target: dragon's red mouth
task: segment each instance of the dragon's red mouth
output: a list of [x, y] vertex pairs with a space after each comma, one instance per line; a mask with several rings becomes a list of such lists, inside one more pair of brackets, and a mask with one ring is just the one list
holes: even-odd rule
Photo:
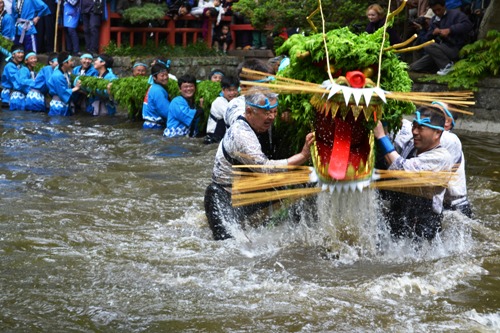
[[367, 128], [367, 120], [381, 115], [381, 104], [373, 101], [367, 106], [350, 103], [346, 105], [343, 99], [326, 100], [319, 96], [315, 96], [310, 102], [316, 107], [315, 124], [315, 142], [313, 146], [313, 163], [319, 178], [323, 184], [336, 184], [344, 182], [353, 182], [364, 181], [370, 178], [374, 167], [374, 139], [373, 132]]

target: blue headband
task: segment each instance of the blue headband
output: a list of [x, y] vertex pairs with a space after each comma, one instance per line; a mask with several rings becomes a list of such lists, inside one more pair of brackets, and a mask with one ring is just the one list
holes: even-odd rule
[[168, 70], [166, 69], [160, 69], [160, 70], [156, 72], [151, 74], [151, 78], [152, 77], [160, 73], [166, 72], [167, 74], [168, 72]]
[[435, 101], [430, 104], [435, 105], [437, 105], [441, 107], [448, 117], [450, 117], [452, 121], [452, 129], [455, 125], [455, 123], [454, 118], [450, 111], [449, 111], [444, 103], [437, 101]]
[[429, 117], [425, 118], [421, 118], [420, 116], [420, 112], [418, 111], [416, 111], [416, 116], [413, 120], [413, 122], [414, 122], [421, 126], [425, 126], [434, 129], [444, 131], [444, 127], [431, 124], [431, 120]]
[[11, 54], [14, 55], [16, 53], [24, 53], [24, 50], [22, 49], [16, 49], [12, 51]]
[[89, 59], [93, 59], [93, 56], [91, 54], [87, 53], [82, 55], [81, 54], [80, 59], [85, 59], [85, 58]]
[[157, 62], [166, 66], [167, 69], [171, 68], [170, 67], [171, 61], [169, 60], [166, 61], [166, 63], [158, 59], [157, 58]]
[[72, 56], [70, 55], [67, 56], [69, 57], [62, 62], [63, 64], [67, 62], [72, 59]]
[[135, 63], [133, 66], [133, 68], [140, 66], [145, 66], [143, 67], [147, 68], [147, 65], [143, 63], [137, 62], [139, 63]]
[[216, 72], [212, 72], [211, 75], [212, 76], [217, 74], [220, 75], [224, 76], [224, 73], [223, 73], [219, 71], [214, 71]]
[[26, 60], [30, 57], [32, 56], [36, 56], [38, 55], [34, 52], [32, 52], [28, 53], [25, 57], [25, 61]]
[[278, 106], [278, 102], [276, 99], [276, 103], [272, 105], [270, 103], [268, 98], [266, 96], [265, 100], [265, 104], [264, 105], [254, 104], [248, 101], [246, 101], [246, 104], [260, 109], [264, 109], [269, 111], [269, 110], [277, 107]]
[[51, 60], [49, 61], [52, 62], [58, 62], [58, 58], [56, 57]]

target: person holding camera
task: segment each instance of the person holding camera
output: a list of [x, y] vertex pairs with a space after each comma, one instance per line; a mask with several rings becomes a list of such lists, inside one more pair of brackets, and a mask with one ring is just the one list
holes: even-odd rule
[[82, 0], [81, 5], [81, 16], [83, 23], [84, 34], [86, 47], [87, 52], [93, 54], [91, 55], [96, 56], [99, 50], [99, 41], [101, 21], [105, 18], [105, 14], [106, 0]]
[[459, 51], [466, 43], [466, 36], [472, 29], [472, 23], [465, 14], [458, 9], [447, 9], [445, 0], [430, 0], [429, 4], [435, 15], [431, 20], [430, 27], [425, 36], [424, 41], [433, 40], [436, 42], [424, 48], [425, 55], [421, 58], [410, 65], [410, 71], [419, 72], [431, 72], [437, 70], [436, 74], [441, 75], [446, 75], [453, 70], [453, 62], [459, 59]]
[[[421, 16], [410, 22], [410, 24], [414, 31], [417, 35], [417, 39], [415, 41], [413, 45], [417, 46], [426, 42], [426, 36], [429, 29], [431, 20], [434, 15], [433, 11], [429, 8], [425, 15]], [[413, 62], [419, 59], [426, 53], [421, 49], [413, 52]]]

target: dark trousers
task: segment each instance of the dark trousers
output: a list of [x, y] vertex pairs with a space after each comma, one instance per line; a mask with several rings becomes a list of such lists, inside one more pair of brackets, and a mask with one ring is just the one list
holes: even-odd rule
[[80, 51], [79, 46], [79, 40], [76, 28], [65, 28], [66, 32], [66, 50], [71, 53], [77, 53]]
[[239, 224], [248, 216], [263, 208], [269, 207], [269, 203], [251, 205], [240, 207], [233, 207], [231, 200], [231, 193], [225, 190], [223, 186], [212, 182], [207, 188], [205, 192], [204, 205], [205, 203], [205, 213], [207, 217], [209, 225], [212, 231], [215, 240], [224, 240], [232, 237], [230, 233], [226, 229], [225, 225], [234, 224]]
[[44, 3], [49, 7], [51, 14], [41, 17], [36, 26], [37, 32], [37, 53], [43, 53], [54, 52], [55, 25], [55, 20], [57, 8], [56, 2], [52, 0], [44, 0]]
[[424, 48], [425, 53], [421, 58], [414, 62], [410, 66], [410, 71], [419, 72], [434, 72], [445, 67], [449, 63], [458, 59], [459, 48], [453, 48], [445, 44], [434, 43]]
[[444, 215], [435, 213], [432, 209], [432, 200], [414, 196], [408, 194], [385, 191], [381, 191], [381, 197], [390, 202], [384, 214], [393, 236], [397, 238], [407, 237], [408, 238], [432, 240], [441, 230], [441, 223]]
[[25, 53], [26, 54], [30, 52], [41, 53], [38, 51], [36, 39], [36, 34], [33, 35], [25, 35], [22, 44], [20, 41], [20, 35], [15, 35], [14, 45], [21, 44], [23, 45]]
[[87, 52], [95, 54], [99, 52], [99, 43], [101, 19], [101, 15], [97, 15], [92, 13], [82, 13], [81, 16], [83, 23], [84, 34], [86, 47]]

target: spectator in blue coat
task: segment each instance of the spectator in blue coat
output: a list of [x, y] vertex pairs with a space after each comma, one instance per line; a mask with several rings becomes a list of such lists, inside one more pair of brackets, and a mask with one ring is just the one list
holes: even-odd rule
[[13, 18], [12, 15], [7, 12], [5, 8], [5, 4], [3, 0], [0, 0], [0, 32], [3, 37], [12, 41], [14, 41], [15, 33], [15, 23]]
[[187, 136], [193, 137], [197, 135], [199, 130], [198, 127], [199, 120], [203, 112], [201, 106], [197, 106], [194, 99], [196, 91], [196, 79], [190, 75], [184, 75], [177, 80], [181, 95], [174, 98], [171, 102], [169, 108], [167, 122], [167, 126], [164, 131], [163, 135], [168, 137]]
[[24, 46], [26, 52], [37, 52], [37, 44], [36, 40], [37, 30], [35, 27], [39, 21], [41, 17], [48, 15], [51, 13], [47, 5], [42, 0], [14, 0], [12, 4], [12, 14], [16, 23], [16, 29], [15, 44], [20, 44]]
[[79, 23], [80, 15], [81, 8], [79, 0], [68, 0], [64, 2], [63, 9], [63, 25], [66, 32], [66, 50], [70, 52], [73, 56], [77, 56], [81, 55], [80, 51], [79, 40], [77, 32], [77, 28]]

